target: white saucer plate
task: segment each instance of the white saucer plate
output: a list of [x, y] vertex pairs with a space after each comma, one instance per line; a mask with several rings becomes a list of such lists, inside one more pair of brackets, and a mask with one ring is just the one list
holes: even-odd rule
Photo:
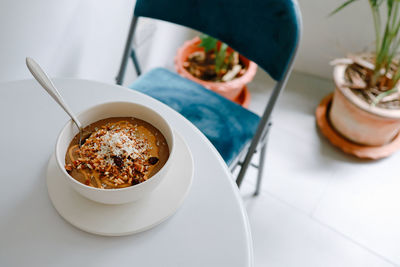
[[55, 208], [62, 217], [74, 226], [84, 231], [94, 234], [106, 236], [118, 236], [134, 234], [147, 230], [159, 224], [174, 214], [188, 194], [193, 178], [193, 159], [189, 148], [181, 136], [175, 132], [176, 140], [176, 152], [169, 170], [165, 178], [155, 190], [149, 196], [132, 203], [117, 205], [108, 205], [95, 202], [85, 198], [71, 188], [64, 179], [60, 170], [56, 163], [54, 154], [49, 160], [47, 172], [47, 185], [50, 198]]

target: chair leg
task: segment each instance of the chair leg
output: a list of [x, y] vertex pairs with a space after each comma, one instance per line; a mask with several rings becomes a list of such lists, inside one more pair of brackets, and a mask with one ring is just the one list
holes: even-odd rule
[[259, 195], [262, 180], [263, 176], [265, 162], [265, 158], [266, 152], [267, 142], [265, 142], [261, 148], [260, 152], [258, 168], [258, 171], [256, 184], [256, 188], [254, 193], [253, 196], [255, 196]]
[[116, 78], [116, 84], [118, 85], [122, 85], [124, 78], [128, 60], [129, 56], [131, 52], [131, 48], [134, 35], [136, 26], [137, 25], [138, 17], [134, 16], [133, 16], [128, 35], [126, 42], [125, 48], [123, 54], [120, 67], [118, 74]]
[[136, 56], [136, 53], [134, 48], [132, 48], [131, 52], [131, 56], [135, 69], [137, 76], [140, 76], [141, 74], [141, 70], [138, 60]]

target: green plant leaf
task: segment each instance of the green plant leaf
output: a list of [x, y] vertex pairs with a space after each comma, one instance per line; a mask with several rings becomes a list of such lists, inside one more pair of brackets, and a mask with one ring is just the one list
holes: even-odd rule
[[390, 16], [390, 15], [392, 11], [393, 3], [395, 1], [391, 0], [387, 0], [388, 15]]
[[369, 0], [370, 3], [372, 7], [377, 7], [381, 5], [384, 1], [388, 1], [386, 0]]
[[397, 92], [397, 88], [393, 88], [389, 90], [378, 95], [371, 104], [372, 106], [376, 106], [384, 97], [390, 95], [392, 93]]
[[201, 42], [199, 45], [199, 46], [204, 48], [206, 53], [214, 49], [215, 50], [217, 50], [217, 46], [218, 40], [208, 35], [204, 34], [200, 35]]
[[228, 47], [228, 45], [224, 43], [221, 43], [220, 49], [217, 51], [215, 61], [215, 69], [216, 73], [219, 73], [223, 65], [225, 57], [226, 57], [226, 51]]
[[331, 16], [335, 14], [350, 4], [358, 0], [349, 0], [345, 2], [329, 14], [329, 16]]

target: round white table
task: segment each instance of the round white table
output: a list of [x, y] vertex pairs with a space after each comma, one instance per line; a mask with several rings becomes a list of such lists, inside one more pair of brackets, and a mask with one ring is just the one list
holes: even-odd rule
[[151, 98], [135, 91], [118, 86], [85, 80], [67, 79], [55, 79], [55, 83], [72, 109], [77, 113], [100, 102], [122, 100], [148, 104], [153, 106], [169, 120], [173, 128], [182, 135], [192, 152], [194, 161], [194, 180], [188, 196], [183, 204], [171, 218], [152, 229], [138, 234], [121, 237], [105, 237], [93, 235], [79, 230], [62, 219], [53, 207], [48, 196], [46, 185], [46, 172], [48, 160], [53, 152], [57, 135], [68, 119], [67, 115], [34, 80], [27, 80], [4, 83], [0, 84], [0, 114], [1, 118], [0, 143], [1, 190], [0, 197], [0, 266], [147, 266], [181, 266], [185, 267], [202, 266], [213, 266], [244, 267], [253, 265], [253, 251], [248, 219], [237, 188], [233, 181], [226, 165], [211, 143], [189, 122], [170, 108]]

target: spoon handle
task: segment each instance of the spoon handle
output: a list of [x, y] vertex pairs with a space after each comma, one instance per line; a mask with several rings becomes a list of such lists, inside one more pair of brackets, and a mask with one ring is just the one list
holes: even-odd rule
[[75, 123], [81, 132], [82, 126], [78, 120], [63, 99], [61, 95], [55, 87], [53, 83], [37, 62], [36, 62], [31, 58], [27, 57], [26, 60], [26, 64], [28, 68], [34, 77], [41, 85], [60, 106], [65, 110]]

